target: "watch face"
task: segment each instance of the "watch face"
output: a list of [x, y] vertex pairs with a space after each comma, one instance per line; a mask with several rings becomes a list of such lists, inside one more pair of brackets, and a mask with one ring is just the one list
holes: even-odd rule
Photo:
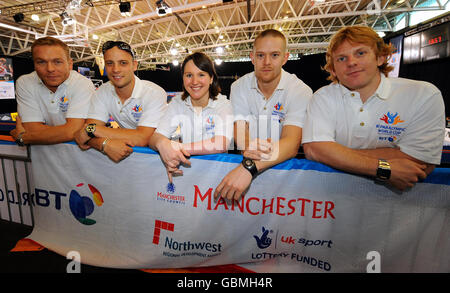
[[253, 162], [251, 160], [247, 159], [245, 159], [244, 164], [247, 166], [251, 166]]
[[87, 129], [88, 132], [92, 132], [95, 128], [94, 126], [90, 125], [88, 125], [86, 129]]

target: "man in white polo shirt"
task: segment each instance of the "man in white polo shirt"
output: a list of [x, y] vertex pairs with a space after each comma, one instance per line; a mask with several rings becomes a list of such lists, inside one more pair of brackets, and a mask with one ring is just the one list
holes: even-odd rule
[[372, 29], [364, 26], [342, 28], [331, 40], [326, 56], [327, 62], [325, 68], [329, 73], [333, 83], [317, 91], [308, 107], [307, 120], [305, 124], [302, 143], [307, 158], [347, 172], [374, 177], [378, 182], [387, 183], [399, 190], [411, 187], [420, 179], [424, 179], [440, 161], [444, 137], [445, 113], [443, 98], [439, 90], [430, 83], [386, 76], [392, 68], [386, 64], [392, 50]]
[[254, 67], [254, 71], [242, 77], [232, 84], [230, 96], [234, 113], [234, 135], [237, 148], [243, 152], [244, 158], [241, 164], [226, 175], [217, 187], [214, 196], [237, 200], [247, 189], [256, 175], [264, 170], [291, 158], [297, 154], [301, 141], [303, 125], [306, 113], [306, 107], [312, 95], [312, 90], [293, 74], [286, 73], [281, 67], [287, 62], [289, 56], [285, 36], [277, 30], [269, 29], [261, 33], [254, 41], [254, 48], [250, 55]]
[[19, 115], [15, 129], [9, 132], [19, 145], [30, 144], [55, 144], [73, 140], [75, 132], [79, 130], [83, 125], [89, 109], [90, 99], [95, 90], [93, 83], [87, 78], [72, 70], [73, 63], [70, 57], [68, 46], [63, 42], [55, 38], [45, 37], [36, 40], [32, 45], [31, 50], [35, 71], [20, 77], [17, 82], [16, 87], [17, 106]]
[[[129, 44], [119, 41], [108, 41], [102, 47], [105, 63], [105, 67], [109, 81], [101, 86], [93, 97], [86, 124], [75, 136], [75, 140], [82, 149], [94, 148], [102, 152], [115, 162], [122, 160], [133, 152], [132, 146], [147, 146], [150, 138], [157, 126], [167, 107], [167, 94], [161, 87], [149, 81], [139, 79], [134, 73], [137, 69], [137, 62], [133, 51]], [[107, 126], [110, 115], [118, 124], [120, 128], [111, 128]]]

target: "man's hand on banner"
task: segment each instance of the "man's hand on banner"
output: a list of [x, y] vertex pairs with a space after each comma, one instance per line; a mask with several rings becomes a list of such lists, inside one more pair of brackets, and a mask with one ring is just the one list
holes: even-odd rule
[[223, 179], [217, 187], [214, 193], [214, 198], [216, 199], [220, 196], [226, 199], [232, 199], [239, 200], [242, 194], [247, 190], [250, 185], [252, 181], [252, 177], [249, 171], [248, 171], [240, 164], [236, 168], [229, 172]]
[[122, 139], [109, 139], [107, 143], [104, 147], [103, 152], [112, 160], [117, 163], [118, 162], [124, 159], [130, 155], [133, 151], [132, 147], [134, 146], [130, 140]]
[[388, 182], [393, 186], [401, 191], [412, 187], [420, 180], [426, 179], [427, 175], [425, 171], [426, 168], [426, 164], [420, 164], [411, 160], [407, 159], [393, 159], [389, 161], [391, 168], [391, 175]]

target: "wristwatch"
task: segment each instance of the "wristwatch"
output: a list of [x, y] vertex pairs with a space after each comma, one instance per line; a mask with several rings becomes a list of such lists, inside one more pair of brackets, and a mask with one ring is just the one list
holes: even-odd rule
[[85, 130], [88, 136], [92, 138], [96, 138], [95, 137], [96, 124], [95, 123], [91, 123], [86, 126]]
[[244, 168], [250, 172], [253, 178], [255, 178], [258, 173], [258, 171], [255, 163], [252, 159], [243, 157], [242, 164]]
[[378, 162], [378, 166], [376, 176], [376, 181], [382, 183], [386, 182], [390, 177], [391, 175], [391, 171], [390, 164], [384, 159], [379, 159]]
[[17, 145], [21, 146], [25, 146], [22, 136], [25, 132], [21, 132], [23, 133], [19, 133], [17, 139], [15, 141]]

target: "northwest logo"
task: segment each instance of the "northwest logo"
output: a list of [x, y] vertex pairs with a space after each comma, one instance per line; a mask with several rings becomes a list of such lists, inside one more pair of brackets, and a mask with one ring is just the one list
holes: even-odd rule
[[[96, 187], [90, 184], [87, 184], [89, 190], [92, 196], [92, 200], [89, 196], [82, 196], [79, 191], [81, 191], [85, 185], [84, 183], [80, 183], [76, 186], [78, 190], [74, 189], [70, 192], [69, 203], [70, 209], [74, 217], [81, 223], [85, 225], [92, 225], [96, 223], [96, 221], [87, 217], [93, 213], [94, 209], [94, 202], [98, 207], [102, 206], [104, 202], [101, 194]], [[84, 188], [83, 192], [86, 192], [86, 188]]]
[[395, 125], [399, 123], [405, 122], [404, 121], [400, 119], [400, 117], [397, 112], [394, 114], [389, 113], [391, 112], [386, 112], [388, 113], [384, 114], [382, 118], [380, 118], [380, 120], [385, 122], [386, 124]]
[[255, 238], [257, 245], [260, 249], [264, 249], [269, 247], [271, 245], [272, 241], [272, 239], [268, 237], [269, 232], [271, 232], [263, 227], [262, 228], [262, 234], [259, 238], [257, 235], [253, 235], [254, 239]]
[[153, 244], [159, 245], [159, 241], [161, 229], [166, 230], [172, 232], [174, 232], [174, 224], [172, 223], [167, 222], [158, 220], [155, 220], [155, 224], [153, 240]]

